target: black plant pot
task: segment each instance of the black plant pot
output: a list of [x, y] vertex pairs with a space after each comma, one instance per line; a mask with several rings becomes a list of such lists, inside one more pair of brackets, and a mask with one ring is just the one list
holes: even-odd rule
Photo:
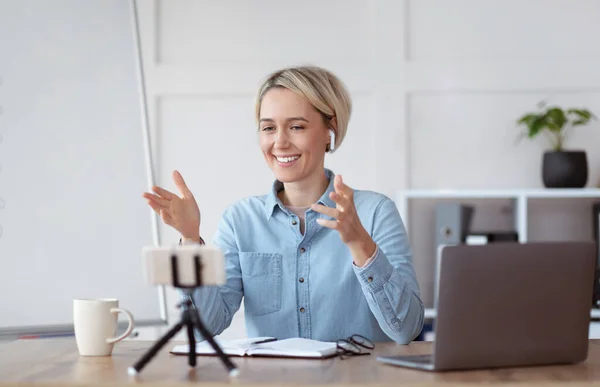
[[588, 167], [586, 151], [546, 151], [543, 156], [543, 161], [542, 172], [544, 185], [548, 188], [582, 188], [586, 186], [588, 178]]

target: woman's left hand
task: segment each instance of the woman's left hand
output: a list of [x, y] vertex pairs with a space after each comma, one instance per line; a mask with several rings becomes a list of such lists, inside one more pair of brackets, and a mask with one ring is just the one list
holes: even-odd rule
[[336, 208], [331, 208], [318, 204], [314, 204], [310, 207], [315, 211], [333, 218], [335, 220], [317, 219], [317, 223], [325, 227], [339, 231], [341, 240], [349, 247], [354, 258], [354, 263], [358, 266], [363, 266], [366, 261], [373, 255], [376, 249], [376, 245], [368, 233], [364, 228], [358, 216], [354, 202], [354, 193], [352, 189], [343, 183], [341, 175], [335, 175], [334, 185], [335, 191], [330, 193], [330, 197], [336, 204]]

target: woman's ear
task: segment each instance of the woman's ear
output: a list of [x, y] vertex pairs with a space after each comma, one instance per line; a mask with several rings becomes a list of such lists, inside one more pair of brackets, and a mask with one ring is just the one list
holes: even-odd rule
[[329, 125], [328, 125], [330, 129], [331, 129], [335, 132], [337, 132], [337, 129], [338, 125], [336, 116], [333, 116], [329, 121]]
[[335, 141], [337, 129], [337, 120], [335, 116], [334, 116], [326, 121], [327, 124], [328, 134], [330, 138], [330, 141], [326, 146], [325, 152], [332, 152], [335, 148]]

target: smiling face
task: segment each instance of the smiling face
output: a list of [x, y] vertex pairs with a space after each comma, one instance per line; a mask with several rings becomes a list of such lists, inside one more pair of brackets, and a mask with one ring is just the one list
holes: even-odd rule
[[325, 150], [330, 140], [329, 131], [321, 114], [303, 97], [285, 88], [279, 87], [274, 87], [264, 94], [260, 108], [260, 120], [259, 124], [260, 140], [260, 146], [266, 161], [278, 180], [284, 183], [298, 182], [323, 173]]

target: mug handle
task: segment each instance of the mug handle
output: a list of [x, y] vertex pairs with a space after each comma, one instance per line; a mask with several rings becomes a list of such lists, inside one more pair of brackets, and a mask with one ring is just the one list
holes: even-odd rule
[[128, 310], [121, 308], [115, 308], [117, 307], [109, 309], [111, 313], [117, 313], [121, 312], [125, 314], [129, 322], [129, 324], [125, 332], [121, 335], [117, 337], [109, 338], [105, 339], [107, 344], [112, 344], [120, 341], [124, 339], [131, 334], [132, 331], [134, 327], [134, 320], [132, 315]]

